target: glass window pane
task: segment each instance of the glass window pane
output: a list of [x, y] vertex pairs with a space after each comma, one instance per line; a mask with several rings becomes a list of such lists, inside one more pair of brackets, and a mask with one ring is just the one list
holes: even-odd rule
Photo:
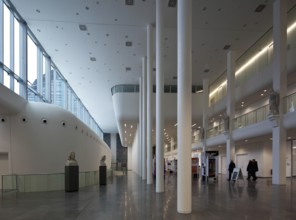
[[42, 85], [43, 83], [42, 88], [42, 96], [45, 98], [43, 99], [47, 99], [46, 94], [46, 82], [47, 84], [46, 77], [46, 57], [45, 59], [44, 55], [42, 55], [42, 64], [43, 62], [42, 67], [43, 67], [42, 72]]
[[12, 68], [10, 66], [10, 27], [11, 29], [10, 20], [10, 12], [6, 5], [4, 4], [4, 37], [4, 66], [5, 64], [8, 68]]
[[15, 74], [19, 76], [20, 70], [19, 63], [20, 65], [20, 25], [17, 19], [15, 17], [14, 19], [14, 70]]
[[65, 84], [65, 83], [61, 76], [59, 75], [61, 74], [57, 74], [56, 78], [56, 82], [54, 83], [56, 83], [55, 88], [56, 88], [55, 95], [55, 103], [53, 103], [59, 106], [62, 107], [64, 106], [64, 102], [65, 98], [64, 100], [65, 93], [64, 95], [65, 88], [64, 90]]
[[6, 72], [4, 72], [4, 85], [8, 88], [10, 88], [10, 75]]
[[27, 37], [28, 49], [27, 53], [28, 67], [28, 80], [34, 88], [35, 91], [37, 87], [37, 47], [36, 45], [28, 35]]
[[20, 93], [20, 84], [19, 83], [15, 78], [14, 83], [14, 92], [19, 95]]

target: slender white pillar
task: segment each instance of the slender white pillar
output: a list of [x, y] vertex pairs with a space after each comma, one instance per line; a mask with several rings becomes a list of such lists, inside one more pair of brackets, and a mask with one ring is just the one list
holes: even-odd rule
[[[234, 88], [235, 82], [235, 52], [231, 51], [228, 51], [227, 56], [227, 115], [229, 127], [228, 128], [226, 145], [226, 165], [227, 167], [232, 159], [234, 162], [235, 153], [235, 149], [234, 142], [232, 138], [232, 132], [233, 128], [232, 125], [233, 125], [232, 121], [234, 117], [235, 107], [235, 92]], [[226, 123], [226, 121], [223, 122]]]
[[201, 136], [201, 140], [203, 148], [202, 149], [201, 159], [202, 167], [202, 177], [205, 181], [207, 172], [206, 171], [207, 168], [206, 167], [207, 162], [206, 161], [206, 144], [208, 125], [208, 117], [209, 99], [209, 86], [208, 79], [204, 79], [203, 82], [203, 110], [202, 129], [200, 134]]
[[146, 70], [147, 72], [146, 61], [146, 57], [143, 57], [142, 60], [142, 179], [146, 181], [147, 175], [147, 141], [146, 137], [147, 133], [146, 134], [147, 126], [147, 97], [146, 99], [147, 94], [146, 87], [147, 89], [146, 83], [147, 85], [147, 77]]
[[140, 77], [139, 80], [139, 125], [138, 129], [139, 139], [139, 148], [138, 155], [139, 161], [138, 159], [139, 169], [139, 176], [142, 177], [142, 77]]
[[147, 25], [147, 184], [151, 184], [153, 183], [152, 168], [153, 161], [152, 150], [152, 91], [153, 87], [152, 80], [152, 27], [149, 23], [149, 25]]
[[163, 43], [164, 13], [163, 15], [164, 7], [164, 0], [157, 0], [156, 3], [156, 192], [161, 193], [159, 192], [164, 192], [164, 137], [164, 133], [163, 129], [164, 129], [163, 106], [163, 97], [164, 83], [163, 60]]
[[192, 119], [192, 57], [191, 53], [192, 49], [192, 0], [178, 0], [177, 18], [178, 28], [177, 32], [178, 36], [178, 82], [177, 105], [177, 118], [178, 126], [177, 131], [178, 153], [177, 191], [177, 211], [180, 213], [191, 213], [192, 209], [192, 191], [191, 150], [192, 152], [191, 145], [192, 143], [191, 139], [192, 133], [191, 129]]
[[286, 57], [287, 35], [287, 14], [286, 1], [279, 0], [275, 0], [273, 4], [273, 58], [273, 90], [279, 94], [279, 115], [277, 119], [277, 124], [273, 127], [272, 160], [272, 170], [273, 168], [272, 183], [275, 184], [286, 184], [286, 132], [283, 126], [283, 111], [284, 101], [283, 97], [286, 96], [287, 83], [286, 74]]

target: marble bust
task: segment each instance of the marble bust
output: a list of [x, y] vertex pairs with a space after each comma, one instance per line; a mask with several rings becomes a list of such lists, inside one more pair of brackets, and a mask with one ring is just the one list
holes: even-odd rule
[[106, 156], [105, 155], [103, 156], [102, 157], [100, 161], [100, 166], [106, 166], [105, 159], [106, 161]]
[[68, 166], [78, 166], [78, 163], [75, 158], [75, 152], [71, 152], [67, 160], [65, 165]]

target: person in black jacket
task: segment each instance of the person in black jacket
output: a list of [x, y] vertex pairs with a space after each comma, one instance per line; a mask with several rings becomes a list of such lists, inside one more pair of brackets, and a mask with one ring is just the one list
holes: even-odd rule
[[252, 176], [253, 181], [256, 181], [257, 177], [256, 178], [256, 173], [258, 170], [258, 164], [256, 160], [254, 159], [252, 160], [250, 160], [249, 163], [247, 167], [248, 176], [247, 180], [248, 179], [249, 181]]
[[228, 168], [229, 174], [229, 176], [228, 181], [232, 180], [231, 179], [232, 174], [235, 167], [235, 163], [231, 160], [231, 161]]

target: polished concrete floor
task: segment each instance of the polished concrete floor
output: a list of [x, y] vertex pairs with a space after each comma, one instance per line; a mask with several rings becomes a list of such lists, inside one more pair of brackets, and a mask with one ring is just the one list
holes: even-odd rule
[[176, 175], [167, 175], [165, 179], [165, 193], [155, 193], [155, 185], [148, 185], [132, 172], [130, 172], [126, 175], [115, 176], [112, 183], [110, 183], [106, 186], [96, 186], [84, 188], [77, 192], [66, 193], [62, 191], [35, 193], [9, 193], [1, 194], [0, 209], [0, 220], [17, 220], [22, 219], [35, 220], [58, 219], [93, 220], [98, 219], [102, 220], [133, 219], [137, 220], [154, 219], [186, 220], [189, 219], [211, 220], [220, 219], [234, 220], [249, 219], [255, 220], [276, 219], [296, 219], [296, 178], [288, 178], [286, 186], [271, 185], [271, 179], [259, 179], [255, 182], [251, 181], [240, 181], [234, 184], [226, 181], [226, 175], [219, 176], [218, 181], [205, 183], [198, 178], [193, 179], [192, 188], [192, 214], [177, 214], [177, 206], [176, 185], [177, 179]]

